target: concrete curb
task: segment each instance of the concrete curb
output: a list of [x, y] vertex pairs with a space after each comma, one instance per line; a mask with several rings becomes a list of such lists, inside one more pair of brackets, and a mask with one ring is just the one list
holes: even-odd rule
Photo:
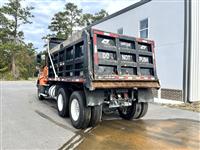
[[185, 102], [173, 100], [166, 99], [162, 99], [154, 98], [154, 103], [163, 104], [182, 104]]

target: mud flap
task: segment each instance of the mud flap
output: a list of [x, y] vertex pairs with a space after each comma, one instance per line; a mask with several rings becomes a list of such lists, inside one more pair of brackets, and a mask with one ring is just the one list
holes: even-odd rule
[[86, 102], [87, 106], [94, 106], [101, 105], [104, 101], [104, 92], [103, 90], [99, 90], [89, 91], [88, 89], [84, 88], [84, 90], [86, 98]]
[[152, 91], [152, 89], [138, 89], [138, 102], [153, 102], [154, 101], [154, 97]]

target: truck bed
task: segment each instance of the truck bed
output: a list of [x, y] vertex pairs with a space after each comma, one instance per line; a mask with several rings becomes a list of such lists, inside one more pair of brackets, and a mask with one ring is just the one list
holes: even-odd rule
[[102, 31], [91, 29], [92, 30], [77, 33], [77, 36], [71, 38], [63, 42], [50, 50], [52, 57], [54, 66], [58, 76], [59, 77], [55, 78], [52, 68], [52, 64], [48, 60], [49, 74], [49, 81], [72, 82], [80, 83], [84, 83], [89, 89], [106, 88], [158, 88], [160, 87], [156, 71], [156, 66], [154, 48], [154, 42], [150, 40], [143, 39]]

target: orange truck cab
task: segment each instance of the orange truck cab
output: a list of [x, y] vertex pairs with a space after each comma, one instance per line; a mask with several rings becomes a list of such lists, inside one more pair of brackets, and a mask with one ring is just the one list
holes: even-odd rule
[[37, 82], [38, 92], [38, 98], [41, 100], [45, 99], [43, 98], [46, 97], [45, 88], [49, 85], [47, 84], [48, 82], [48, 68], [46, 65], [41, 71], [39, 74]]
[[49, 67], [45, 66], [42, 71], [39, 75], [38, 82], [39, 80], [39, 85], [43, 86], [47, 84], [48, 72], [48, 68]]

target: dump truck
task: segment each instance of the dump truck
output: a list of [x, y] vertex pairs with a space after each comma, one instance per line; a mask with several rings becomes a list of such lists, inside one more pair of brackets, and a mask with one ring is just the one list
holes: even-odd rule
[[115, 109], [121, 118], [128, 120], [133, 119], [138, 119], [144, 116], [147, 112], [149, 102], [153, 101], [153, 89], [158, 89], [160, 86], [156, 71], [156, 64], [154, 48], [154, 41], [103, 31], [91, 28], [91, 29], [84, 30], [73, 35], [66, 40], [51, 38], [49, 39], [46, 60], [46, 65], [48, 69], [48, 73], [45, 85], [39, 86], [39, 78], [38, 81], [38, 97], [40, 101], [46, 98], [54, 98], [57, 102], [57, 108], [58, 114], [62, 117], [69, 116], [73, 126], [78, 129], [83, 129], [91, 126], [95, 126], [100, 122], [101, 122], [103, 110]]

